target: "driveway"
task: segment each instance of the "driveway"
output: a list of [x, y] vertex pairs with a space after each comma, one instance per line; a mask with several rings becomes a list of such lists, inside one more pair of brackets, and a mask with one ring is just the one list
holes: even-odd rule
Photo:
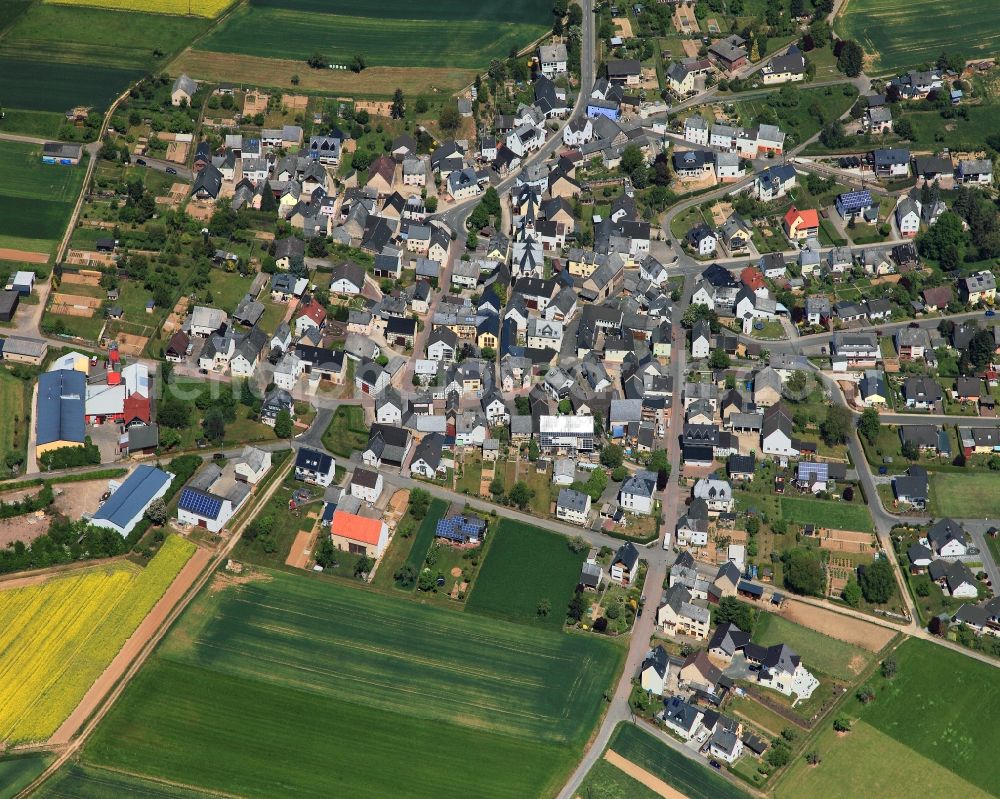
[[86, 433], [99, 449], [102, 463], [113, 463], [120, 459], [119, 445], [120, 435], [118, 423], [110, 423], [102, 425], [88, 425]]

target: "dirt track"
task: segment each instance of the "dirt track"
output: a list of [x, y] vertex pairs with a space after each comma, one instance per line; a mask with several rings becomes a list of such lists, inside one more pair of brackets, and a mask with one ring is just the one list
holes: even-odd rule
[[612, 750], [608, 750], [604, 755], [604, 759], [648, 788], [666, 799], [687, 799], [686, 795], [678, 791], [654, 775], [623, 757]]
[[123, 676], [133, 661], [160, 627], [180, 600], [192, 585], [214, 555], [212, 551], [199, 548], [171, 584], [152, 610], [139, 625], [110, 664], [88, 691], [77, 707], [63, 723], [48, 742], [50, 746], [67, 745], [79, 729], [101, 704], [107, 694]]
[[779, 613], [782, 617], [829, 636], [874, 652], [880, 651], [896, 634], [893, 630], [846, 616], [835, 612], [786, 598]]

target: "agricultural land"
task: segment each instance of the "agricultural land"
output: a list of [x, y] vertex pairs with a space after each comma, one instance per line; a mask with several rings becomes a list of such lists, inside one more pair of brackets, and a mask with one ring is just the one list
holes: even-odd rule
[[942, 51], [958, 48], [970, 58], [985, 57], [996, 54], [1000, 47], [1000, 14], [988, 12], [986, 6], [975, 0], [964, 0], [943, 4], [933, 0], [847, 0], [846, 7], [837, 18], [836, 28], [841, 37], [854, 39], [860, 43], [872, 62], [872, 74], [888, 74], [918, 67], [921, 63], [934, 61]]
[[[811, 768], [804, 761], [793, 766], [775, 791], [778, 799], [806, 799], [835, 795], [876, 795], [894, 799], [912, 795], [914, 773], [920, 775], [921, 789], [934, 796], [960, 793], [974, 798], [993, 795], [1000, 776], [995, 756], [998, 732], [994, 725], [977, 721], [993, 717], [1000, 701], [995, 691], [987, 689], [995, 680], [994, 668], [927, 642], [912, 639], [903, 643], [894, 653], [899, 672], [891, 681], [878, 676], [870, 683], [876, 697], [868, 706], [855, 702], [847, 707], [857, 718], [848, 734], [838, 735], [830, 728], [815, 743], [822, 759], [819, 765]], [[949, 691], [940, 691], [940, 686], [949, 676], [956, 677]]]
[[439, 797], [461, 772], [463, 789], [479, 796], [519, 797], [551, 794], [572, 766], [602, 711], [601, 694], [617, 672], [623, 651], [611, 643], [474, 616], [448, 612], [335, 584], [275, 572], [260, 574], [261, 579], [204, 593], [189, 609], [89, 742], [83, 762], [208, 790], [223, 790], [249, 797], [320, 795], [334, 771], [342, 789], [354, 796], [384, 796], [404, 781], [411, 797]]
[[84, 172], [83, 167], [65, 167], [42, 164], [39, 145], [3, 140], [0, 144], [0, 173], [5, 177], [0, 190], [0, 247], [49, 253], [53, 251], [67, 224], [83, 180]]
[[0, 647], [0, 673], [5, 676], [0, 689], [0, 737], [9, 742], [45, 741], [74, 709], [90, 687], [159, 598], [195, 550], [193, 544], [172, 536], [144, 570], [123, 561], [3, 593], [0, 611], [3, 632]]

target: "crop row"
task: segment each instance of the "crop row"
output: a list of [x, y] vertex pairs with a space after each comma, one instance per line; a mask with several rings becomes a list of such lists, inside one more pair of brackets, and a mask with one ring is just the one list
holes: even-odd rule
[[194, 551], [192, 543], [171, 536], [145, 569], [137, 573], [122, 567], [103, 568], [6, 593], [0, 606], [0, 738], [14, 742], [43, 740], [49, 738], [72, 711], [161, 596]]

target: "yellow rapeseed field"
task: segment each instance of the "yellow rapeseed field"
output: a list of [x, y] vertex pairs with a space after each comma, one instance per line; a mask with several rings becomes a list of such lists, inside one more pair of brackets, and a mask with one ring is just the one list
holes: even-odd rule
[[218, 16], [222, 11], [233, 4], [234, 0], [44, 0], [50, 4], [63, 5], [86, 6], [104, 9], [183, 15], [189, 15], [211, 18]]
[[195, 551], [194, 544], [172, 535], [144, 570], [122, 563], [88, 570], [25, 588], [0, 592], [0, 739], [12, 743], [47, 740], [70, 714]]

